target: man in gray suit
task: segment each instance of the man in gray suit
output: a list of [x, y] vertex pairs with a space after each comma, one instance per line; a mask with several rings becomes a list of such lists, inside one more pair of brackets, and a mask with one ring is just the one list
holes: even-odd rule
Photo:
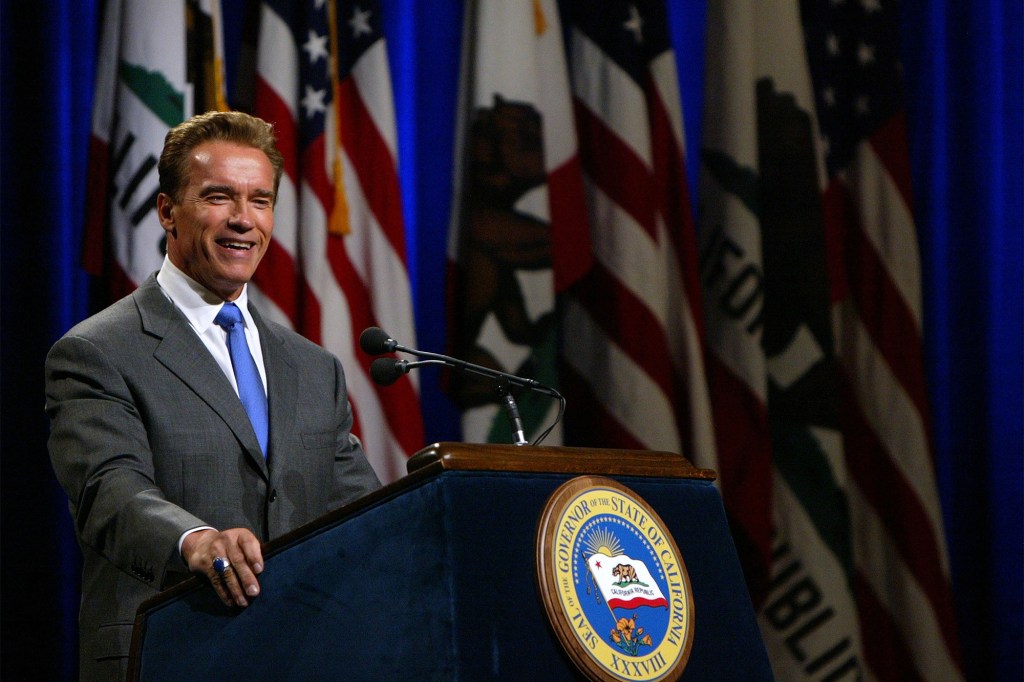
[[[192, 118], [169, 132], [159, 164], [160, 188], [156, 211], [168, 237], [164, 266], [132, 294], [74, 327], [52, 347], [46, 362], [46, 408], [51, 421], [50, 455], [57, 476], [67, 495], [84, 561], [80, 616], [82, 679], [121, 679], [126, 673], [132, 622], [140, 602], [191, 573], [205, 575], [228, 608], [243, 608], [260, 593], [258, 576], [264, 569], [260, 545], [380, 486], [351, 429], [353, 419], [342, 366], [334, 356], [282, 326], [264, 320], [247, 299], [247, 285], [269, 244], [273, 228], [273, 207], [283, 166], [270, 124], [238, 112], [214, 112]], [[221, 317], [231, 308], [237, 318], [233, 327]]]

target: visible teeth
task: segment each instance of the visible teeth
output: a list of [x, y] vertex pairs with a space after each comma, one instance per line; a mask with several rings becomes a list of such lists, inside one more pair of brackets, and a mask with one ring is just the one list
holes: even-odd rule
[[220, 243], [227, 248], [240, 249], [249, 250], [252, 246], [252, 244], [243, 242], [223, 241]]

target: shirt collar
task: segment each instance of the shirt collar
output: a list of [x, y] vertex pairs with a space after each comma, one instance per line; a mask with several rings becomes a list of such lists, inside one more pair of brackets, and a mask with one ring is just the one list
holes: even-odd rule
[[[157, 277], [157, 282], [168, 297], [186, 317], [197, 333], [203, 334], [214, 324], [214, 320], [224, 303], [221, 298], [188, 276], [170, 261], [166, 255]], [[234, 303], [240, 308], [246, 328], [255, 329], [255, 325], [247, 304], [247, 283]]]

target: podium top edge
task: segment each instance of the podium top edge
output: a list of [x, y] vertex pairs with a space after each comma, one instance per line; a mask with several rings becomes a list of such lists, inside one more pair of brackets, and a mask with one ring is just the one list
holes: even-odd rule
[[712, 481], [718, 477], [714, 470], [696, 467], [681, 454], [659, 451], [549, 446], [525, 446], [447, 442], [437, 442], [422, 449], [407, 460], [408, 473], [430, 468], [441, 470], [548, 473], [569, 474], [587, 474], [698, 479]]

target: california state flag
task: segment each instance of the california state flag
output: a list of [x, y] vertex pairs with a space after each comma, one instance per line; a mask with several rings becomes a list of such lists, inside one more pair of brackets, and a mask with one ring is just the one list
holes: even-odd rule
[[[455, 187], [449, 246], [452, 354], [467, 360], [557, 386], [556, 356], [558, 347], [554, 296], [588, 267], [590, 249], [567, 66], [556, 0], [477, 0], [466, 3]], [[463, 434], [466, 441], [509, 442], [510, 432], [498, 396], [490, 382], [454, 376], [448, 390], [463, 412]], [[534, 392], [516, 396], [530, 440], [554, 420], [558, 404]], [[547, 444], [560, 442], [560, 431], [553, 432]]]
[[[224, 107], [218, 0], [147, 2], [143, 0], [110, 0], [106, 5], [98, 64], [90, 145], [88, 205], [83, 253], [84, 267], [93, 274], [107, 277], [114, 298], [129, 292], [160, 267], [164, 252], [164, 232], [156, 218], [155, 203], [159, 189], [157, 165], [167, 131], [195, 112]], [[195, 33], [189, 42], [187, 24]]]
[[762, 635], [777, 678], [789, 682], [829, 680], [963, 680], [931, 439], [923, 356], [920, 262], [914, 221], [901, 82], [898, 3], [713, 0], [708, 5], [708, 51], [702, 160], [701, 249], [711, 366], [720, 370], [711, 376], [724, 500], [741, 534], [761, 551], [741, 553], [761, 561], [746, 564], [758, 609]]
[[610, 609], [633, 609], [639, 606], [668, 607], [668, 602], [643, 561], [632, 558], [625, 554], [612, 557], [602, 553], [595, 553], [588, 558], [588, 567]]

